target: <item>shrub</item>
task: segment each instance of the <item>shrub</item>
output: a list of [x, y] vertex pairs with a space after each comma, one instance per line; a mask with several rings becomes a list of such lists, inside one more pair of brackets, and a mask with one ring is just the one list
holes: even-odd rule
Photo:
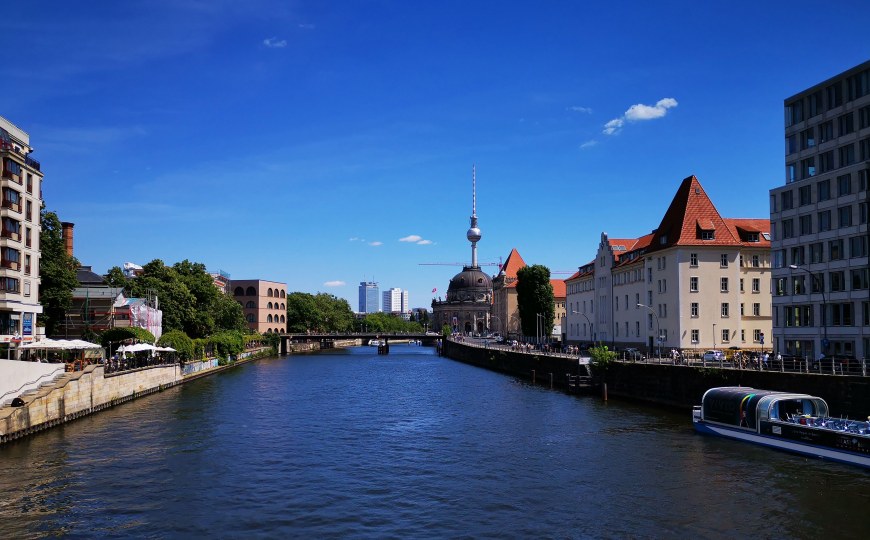
[[182, 331], [178, 330], [173, 330], [162, 335], [157, 344], [159, 346], [167, 346], [176, 350], [179, 357], [184, 360], [190, 360], [194, 358], [194, 341]]

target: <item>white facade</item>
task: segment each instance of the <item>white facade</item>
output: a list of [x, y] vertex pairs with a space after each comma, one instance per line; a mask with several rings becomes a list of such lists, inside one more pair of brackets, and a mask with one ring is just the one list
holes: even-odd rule
[[2, 226], [0, 237], [0, 343], [13, 344], [34, 340], [37, 315], [43, 312], [39, 299], [40, 234], [41, 230], [42, 184], [43, 177], [40, 164], [29, 156], [32, 151], [28, 134], [4, 118], [0, 117], [0, 185], [2, 189], [2, 205], [0, 209], [0, 219]]
[[385, 313], [399, 313], [406, 314], [410, 312], [409, 303], [409, 292], [400, 288], [392, 288], [383, 292], [382, 301], [382, 308]]

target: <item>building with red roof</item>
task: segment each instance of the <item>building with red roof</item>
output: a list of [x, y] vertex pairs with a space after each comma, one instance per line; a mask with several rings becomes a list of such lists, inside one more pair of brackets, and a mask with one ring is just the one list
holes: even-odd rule
[[690, 176], [682, 181], [656, 230], [635, 239], [611, 239], [603, 232], [594, 260], [578, 268], [578, 272], [566, 280], [567, 287], [565, 332], [567, 343], [603, 342], [616, 347], [637, 347], [644, 350], [661, 349], [757, 348], [761, 346], [762, 336], [771, 330], [769, 222], [763, 219], [734, 219], [721, 216], [695, 176]]

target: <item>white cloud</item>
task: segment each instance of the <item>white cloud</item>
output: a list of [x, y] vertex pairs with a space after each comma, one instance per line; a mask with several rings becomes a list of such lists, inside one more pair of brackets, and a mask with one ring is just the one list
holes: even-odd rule
[[423, 240], [421, 236], [417, 235], [410, 235], [399, 239], [400, 242], [405, 242], [416, 243], [422, 240]]
[[433, 242], [430, 240], [424, 240], [426, 239], [415, 242], [419, 245], [431, 245]]
[[641, 104], [637, 104], [633, 105], [626, 111], [622, 117], [611, 120], [604, 125], [603, 133], [606, 135], [613, 135], [618, 133], [627, 121], [632, 122], [650, 120], [661, 118], [667, 114], [667, 110], [677, 106], [678, 102], [673, 98], [663, 98], [653, 106]]
[[279, 41], [277, 37], [271, 37], [263, 40], [263, 44], [268, 48], [283, 48], [287, 46], [287, 41], [283, 39]]
[[335, 280], [333, 281], [328, 281], [323, 284], [324, 286], [329, 287], [341, 287], [346, 285], [346, 282], [339, 280]]
[[576, 112], [590, 114], [592, 113], [592, 109], [587, 107], [577, 106], [572, 106], [568, 108], [568, 110]]
[[374, 247], [380, 246], [384, 243], [380, 241], [369, 242], [370, 247], [371, 246], [376, 246]]
[[590, 140], [581, 144], [579, 148], [584, 149], [592, 147], [598, 144], [596, 140]]

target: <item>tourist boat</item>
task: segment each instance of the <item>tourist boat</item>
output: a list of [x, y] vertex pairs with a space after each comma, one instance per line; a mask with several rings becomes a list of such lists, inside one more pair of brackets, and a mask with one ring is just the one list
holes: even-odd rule
[[717, 387], [705, 392], [701, 405], [693, 407], [693, 424], [696, 431], [754, 443], [804, 455], [862, 466], [870, 468], [870, 422], [828, 417], [829, 407], [823, 399], [805, 394], [780, 392], [740, 387]]
[[378, 347], [382, 345], [384, 345], [384, 340], [375, 339], [371, 339], [370, 341], [369, 339], [368, 345], [374, 347]]

